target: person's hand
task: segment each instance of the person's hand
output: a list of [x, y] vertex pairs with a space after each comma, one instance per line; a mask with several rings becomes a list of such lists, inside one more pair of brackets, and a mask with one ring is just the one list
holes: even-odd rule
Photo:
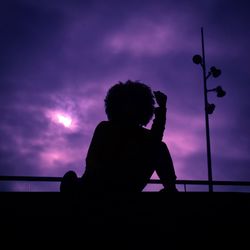
[[153, 91], [157, 104], [161, 107], [166, 107], [167, 99], [167, 95], [166, 95], [160, 91]]

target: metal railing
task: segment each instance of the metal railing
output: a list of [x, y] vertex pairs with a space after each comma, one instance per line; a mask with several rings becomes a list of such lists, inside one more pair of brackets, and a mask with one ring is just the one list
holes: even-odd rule
[[[188, 186], [186, 185], [204, 185], [209, 187], [210, 184], [212, 184], [212, 186], [230, 186], [245, 187], [249, 187], [249, 193], [250, 191], [250, 181], [213, 181], [211, 182], [207, 180], [176, 180], [176, 183], [177, 185], [180, 184], [184, 186], [184, 190], [185, 192], [187, 191], [186, 187]], [[151, 179], [149, 182], [149, 183], [154, 184], [161, 184], [160, 180], [156, 179]]]
[[[36, 176], [0, 176], [0, 181], [14, 181], [35, 182], [52, 182], [56, 183], [56, 182], [60, 183], [62, 179], [62, 177], [56, 177]], [[212, 186], [225, 186], [230, 187], [228, 186], [239, 187], [244, 187], [246, 188], [245, 192], [250, 192], [250, 181], [212, 181]], [[207, 180], [176, 180], [176, 185], [183, 185], [184, 191], [185, 192], [187, 192], [187, 185], [195, 186], [199, 186], [199, 185], [208, 187], [211, 183]], [[161, 184], [161, 181], [158, 179], [150, 179], [148, 183], [149, 184]]]

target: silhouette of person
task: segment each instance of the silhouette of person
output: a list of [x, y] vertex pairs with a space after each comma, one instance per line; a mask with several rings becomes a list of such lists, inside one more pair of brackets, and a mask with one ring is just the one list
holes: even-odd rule
[[[140, 192], [144, 189], [155, 170], [164, 187], [161, 191], [178, 192], [175, 185], [176, 177], [173, 162], [167, 146], [162, 140], [165, 128], [167, 96], [163, 93], [159, 91], [152, 91], [149, 86], [141, 82], [128, 80], [124, 83], [120, 82], [112, 86], [108, 91], [104, 101], [108, 121], [101, 121], [95, 129], [87, 154], [85, 172], [79, 179], [74, 171], [68, 171], [64, 176], [60, 186], [60, 192], [85, 191], [109, 191]], [[145, 127], [154, 116], [150, 130]], [[157, 102], [158, 107], [154, 107]]]

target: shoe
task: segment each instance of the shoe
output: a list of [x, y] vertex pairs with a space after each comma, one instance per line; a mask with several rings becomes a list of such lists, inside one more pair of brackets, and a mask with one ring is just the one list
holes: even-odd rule
[[63, 193], [73, 193], [77, 191], [78, 182], [78, 178], [75, 172], [71, 170], [71, 171], [66, 172], [63, 177], [60, 186], [60, 192]]
[[179, 192], [177, 188], [175, 187], [167, 187], [169, 188], [164, 188], [160, 190], [160, 192], [164, 192], [173, 193]]

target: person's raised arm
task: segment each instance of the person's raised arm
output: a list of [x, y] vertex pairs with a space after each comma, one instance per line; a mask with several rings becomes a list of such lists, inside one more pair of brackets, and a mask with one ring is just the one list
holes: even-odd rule
[[166, 115], [167, 107], [166, 109], [167, 99], [167, 95], [159, 91], [154, 91], [155, 98], [157, 103], [159, 106], [155, 108], [155, 116], [152, 124], [151, 129], [152, 134], [157, 141], [162, 141], [163, 136], [165, 128], [166, 120]]

